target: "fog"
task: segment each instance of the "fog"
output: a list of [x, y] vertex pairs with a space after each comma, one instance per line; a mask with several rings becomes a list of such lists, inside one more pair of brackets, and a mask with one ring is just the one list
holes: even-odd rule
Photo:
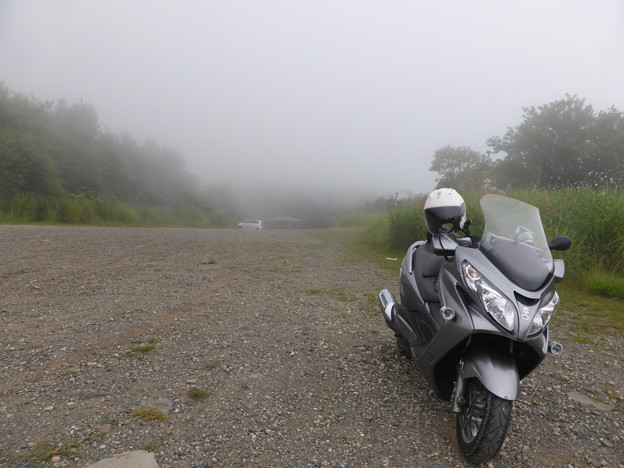
[[103, 130], [134, 135], [137, 140], [152, 139], [183, 154], [189, 171], [207, 184], [227, 184], [235, 191], [251, 186], [323, 194], [381, 195], [398, 192], [423, 192], [433, 189], [436, 175], [428, 170], [435, 150], [448, 144], [486, 151], [485, 141], [522, 122], [522, 107], [543, 105], [571, 94], [584, 98], [597, 109], [624, 108], [624, 3], [619, 0], [486, 1], [449, 0], [444, 2], [404, 1], [203, 0], [193, 1], [140, 0], [0, 0], [0, 80], [14, 91], [53, 101], [64, 98], [70, 103], [84, 101], [96, 107]]

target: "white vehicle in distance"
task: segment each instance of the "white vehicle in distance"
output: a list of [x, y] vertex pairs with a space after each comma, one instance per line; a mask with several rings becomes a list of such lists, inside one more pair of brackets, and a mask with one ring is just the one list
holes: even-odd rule
[[257, 219], [247, 219], [247, 220], [237, 224], [237, 229], [244, 229], [261, 230], [262, 228], [262, 221]]

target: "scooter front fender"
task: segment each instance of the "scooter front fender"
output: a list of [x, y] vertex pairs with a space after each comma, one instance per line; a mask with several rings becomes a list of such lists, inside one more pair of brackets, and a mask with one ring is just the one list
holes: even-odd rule
[[467, 350], [463, 357], [458, 371], [459, 377], [465, 380], [471, 378], [477, 378], [490, 392], [499, 397], [508, 400], [517, 400], [519, 393], [519, 375], [516, 363], [513, 355], [504, 353], [493, 353], [488, 349], [480, 347], [475, 347]]

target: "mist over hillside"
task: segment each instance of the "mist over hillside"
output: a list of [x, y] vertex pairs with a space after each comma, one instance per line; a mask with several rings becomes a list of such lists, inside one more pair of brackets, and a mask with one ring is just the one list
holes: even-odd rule
[[234, 203], [242, 217], [265, 219], [282, 216], [289, 216], [302, 220], [301, 227], [322, 227], [334, 224], [342, 217], [351, 212], [364, 210], [376, 199], [375, 195], [354, 194], [338, 189], [315, 189], [311, 187], [299, 187], [287, 183], [270, 186], [259, 183], [256, 187], [245, 186], [234, 189], [228, 189], [231, 193], [230, 198]]
[[[211, 215], [214, 223], [230, 226], [239, 218], [247, 217], [266, 218], [276, 216], [289, 216], [301, 219], [303, 228], [329, 225], [348, 210], [357, 209], [375, 196], [351, 193], [340, 187], [305, 185], [294, 183], [286, 177], [281, 181], [257, 179], [254, 183], [240, 182], [235, 178], [222, 184], [207, 184], [200, 182], [202, 174], [194, 174], [187, 169], [184, 155], [153, 140], [139, 142], [130, 134], [116, 134], [102, 129], [96, 108], [84, 102], [72, 104], [64, 100], [50, 102], [16, 93], [0, 83], [0, 201], [7, 207], [23, 194], [33, 194], [47, 198], [64, 197], [110, 197], [133, 206], [146, 205], [154, 206], [191, 207]], [[219, 161], [214, 161], [214, 172], [219, 172]]]

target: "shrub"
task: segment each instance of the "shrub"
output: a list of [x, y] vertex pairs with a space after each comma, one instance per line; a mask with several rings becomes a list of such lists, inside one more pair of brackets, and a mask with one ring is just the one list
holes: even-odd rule
[[[598, 189], [568, 189], [556, 191], [536, 190], [513, 191], [503, 194], [538, 206], [548, 241], [559, 235], [569, 236], [572, 241], [571, 250], [564, 252], [553, 252], [554, 255], [565, 260], [569, 271], [577, 273], [599, 269], [615, 276], [624, 276], [624, 199], [618, 189], [614, 188]], [[367, 233], [368, 240], [384, 248], [389, 246], [393, 248], [405, 249], [414, 241], [425, 238], [426, 232], [423, 212], [424, 198], [397, 202], [395, 207], [386, 214], [386, 228], [382, 241], [379, 237], [379, 231], [374, 235]], [[474, 235], [481, 235], [483, 228], [483, 217], [479, 201], [484, 192], [463, 192], [462, 196], [466, 202], [468, 217], [472, 222], [471, 231]]]
[[624, 277], [598, 271], [594, 271], [589, 274], [585, 280], [585, 284], [590, 291], [605, 297], [619, 299], [624, 299]]
[[189, 388], [188, 393], [189, 397], [194, 401], [198, 401], [206, 399], [209, 395], [207, 391], [201, 388], [197, 387], [193, 387]]
[[155, 406], [149, 405], [140, 405], [139, 407], [135, 408], [131, 412], [131, 417], [135, 419], [139, 419], [146, 422], [161, 422], [165, 420], [167, 416], [163, 411]]
[[71, 194], [59, 197], [55, 197], [32, 193], [21, 193], [13, 196], [0, 199], [0, 222], [9, 222], [22, 223], [39, 222], [71, 224], [129, 224], [133, 225], [210, 227], [227, 225], [233, 223], [228, 215], [202, 207], [192, 205], [186, 206], [148, 205], [132, 206], [120, 201], [114, 197], [90, 192], [82, 194]]

